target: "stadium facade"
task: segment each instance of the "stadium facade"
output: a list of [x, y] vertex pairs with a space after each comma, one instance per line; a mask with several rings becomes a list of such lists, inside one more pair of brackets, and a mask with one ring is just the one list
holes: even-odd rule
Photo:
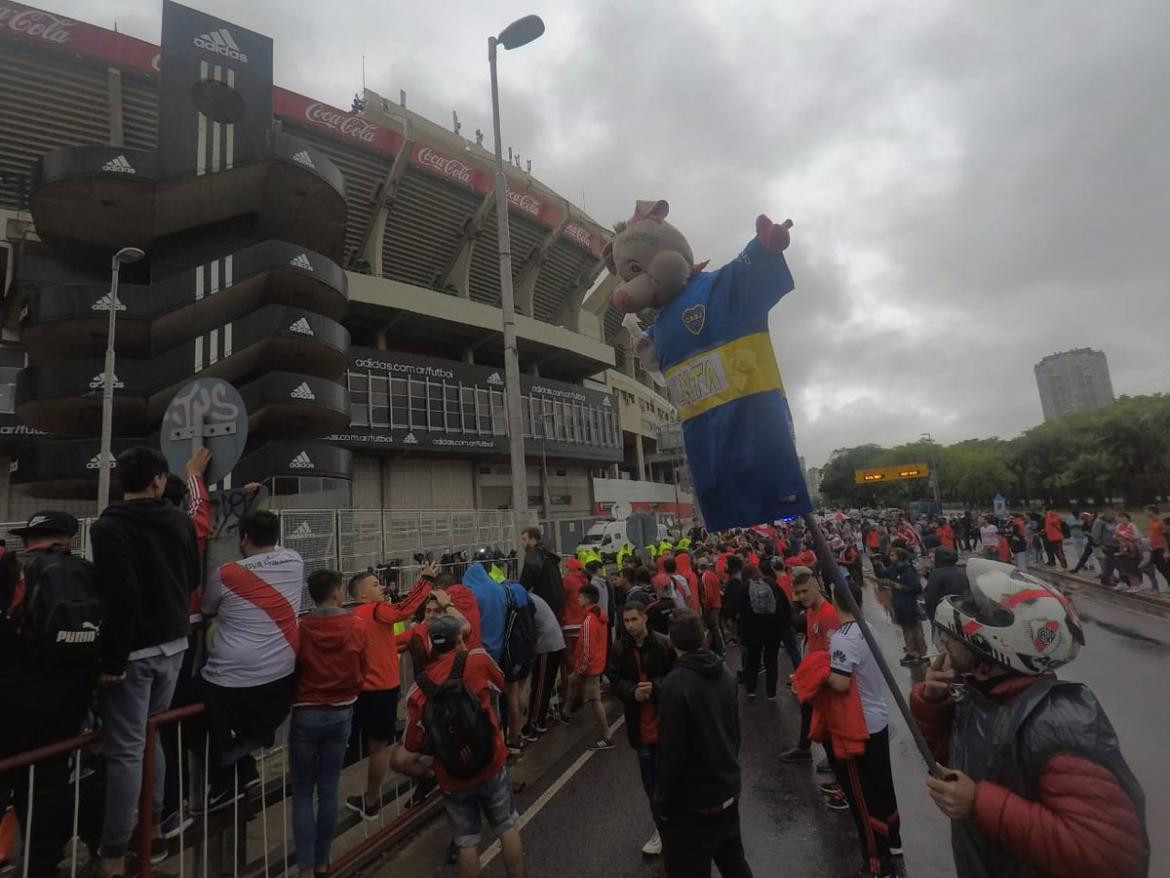
[[[510, 499], [492, 156], [486, 149], [369, 90], [348, 111], [281, 88], [272, 82], [272, 40], [171, 2], [163, 3], [161, 46], [52, 13], [8, 1], [0, 7], [0, 266], [4, 344], [0, 351], [0, 514], [16, 519], [45, 498], [90, 513], [99, 466], [97, 441], [111, 254], [122, 245], [142, 247], [147, 259], [123, 269], [119, 297], [114, 447], [156, 439], [163, 410], [175, 391], [196, 375], [224, 377], [239, 388], [251, 414], [248, 449], [232, 478], [266, 482], [284, 507], [498, 510]], [[600, 254], [607, 232], [584, 212], [518, 167], [508, 166], [508, 192], [530, 498], [547, 519], [601, 515], [613, 499], [645, 500], [680, 515], [690, 512], [689, 497], [661, 490], [674, 468], [653, 449], [657, 429], [674, 411], [628, 355], [628, 340], [608, 301]]]

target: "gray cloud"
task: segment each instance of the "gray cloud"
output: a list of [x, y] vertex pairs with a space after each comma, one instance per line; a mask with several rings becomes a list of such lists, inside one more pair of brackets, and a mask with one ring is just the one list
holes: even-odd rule
[[[369, 87], [393, 98], [405, 87], [411, 106], [444, 124], [458, 108], [467, 135], [489, 129], [485, 36], [526, 11], [542, 12], [550, 30], [538, 43], [503, 57], [501, 68], [505, 141], [533, 160], [534, 174], [605, 222], [628, 215], [636, 198], [665, 197], [699, 257], [726, 262], [751, 235], [757, 212], [797, 221], [790, 258], [799, 287], [773, 312], [772, 329], [794, 411], [801, 449], [812, 464], [843, 444], [905, 442], [928, 430], [942, 441], [1015, 433], [1041, 419], [1031, 366], [1052, 351], [1088, 344], [1106, 350], [1117, 390], [1170, 390], [1166, 349], [1170, 315], [1166, 243], [1170, 220], [1170, 125], [1166, 113], [1170, 5], [1154, 0], [887, 4], [607, 2], [540, 4], [462, 2], [409, 6], [362, 0], [333, 5], [264, 1], [201, 0], [200, 7], [275, 37], [279, 83], [345, 107], [358, 86], [363, 52]], [[156, 41], [160, 10], [133, 0], [58, 0], [53, 9]]]

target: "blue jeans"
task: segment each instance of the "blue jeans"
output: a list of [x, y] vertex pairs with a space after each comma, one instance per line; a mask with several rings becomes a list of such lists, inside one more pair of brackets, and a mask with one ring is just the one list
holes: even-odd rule
[[456, 846], [461, 848], [478, 847], [481, 836], [482, 815], [497, 834], [515, 825], [518, 815], [513, 805], [512, 786], [508, 770], [505, 765], [498, 773], [470, 788], [443, 792], [445, 809]]
[[[295, 708], [292, 713], [289, 735], [289, 751], [293, 805], [293, 830], [299, 870], [328, 866], [337, 821], [339, 779], [350, 733], [352, 707], [340, 709]], [[317, 794], [317, 812], [314, 817], [313, 804], [314, 788]]]
[[[158, 655], [127, 662], [124, 680], [101, 692], [100, 702], [103, 724], [102, 752], [106, 760], [107, 774], [104, 821], [100, 844], [102, 856], [123, 857], [134, 829], [142, 779], [147, 717], [169, 709], [183, 659], [182, 652], [170, 656]], [[153, 796], [154, 818], [160, 820], [163, 804], [165, 776], [165, 759], [160, 736], [155, 736], [155, 770]]]
[[655, 744], [639, 744], [636, 750], [642, 783], [650, 804], [651, 813], [657, 827], [659, 821], [655, 801], [656, 782], [657, 776], [655, 760]]

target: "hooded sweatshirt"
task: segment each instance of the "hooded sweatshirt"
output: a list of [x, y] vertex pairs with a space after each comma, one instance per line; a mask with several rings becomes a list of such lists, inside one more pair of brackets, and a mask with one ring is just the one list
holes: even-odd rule
[[969, 593], [969, 585], [965, 570], [957, 567], [958, 553], [944, 546], [934, 550], [934, 566], [929, 576], [924, 596], [925, 607], [928, 619], [933, 620], [935, 611], [938, 605], [945, 597]]
[[339, 607], [321, 607], [311, 611], [300, 619], [300, 648], [297, 660], [297, 682], [293, 705], [306, 708], [341, 707], [354, 703], [361, 689], [367, 669], [367, 626], [364, 619]]
[[124, 673], [131, 653], [170, 644], [189, 636], [188, 599], [201, 581], [201, 569], [194, 525], [185, 513], [167, 499], [146, 499], [115, 502], [109, 505], [91, 526], [90, 537], [100, 592], [109, 610], [102, 631], [102, 672], [116, 675]]
[[686, 553], [679, 553], [675, 559], [678, 573], [684, 577], [688, 585], [687, 602], [690, 609], [699, 614], [702, 612], [698, 578], [692, 568], [690, 555]]
[[656, 748], [657, 776], [655, 800], [665, 814], [724, 809], [740, 794], [741, 778], [738, 757], [740, 734], [735, 681], [719, 657], [706, 648], [679, 656], [673, 670], [664, 678], [659, 695], [659, 737]]

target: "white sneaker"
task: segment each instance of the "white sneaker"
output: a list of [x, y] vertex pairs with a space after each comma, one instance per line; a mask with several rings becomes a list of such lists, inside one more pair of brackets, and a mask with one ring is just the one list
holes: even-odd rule
[[651, 856], [656, 856], [661, 854], [663, 846], [659, 831], [655, 831], [648, 841], [642, 846], [642, 853]]

